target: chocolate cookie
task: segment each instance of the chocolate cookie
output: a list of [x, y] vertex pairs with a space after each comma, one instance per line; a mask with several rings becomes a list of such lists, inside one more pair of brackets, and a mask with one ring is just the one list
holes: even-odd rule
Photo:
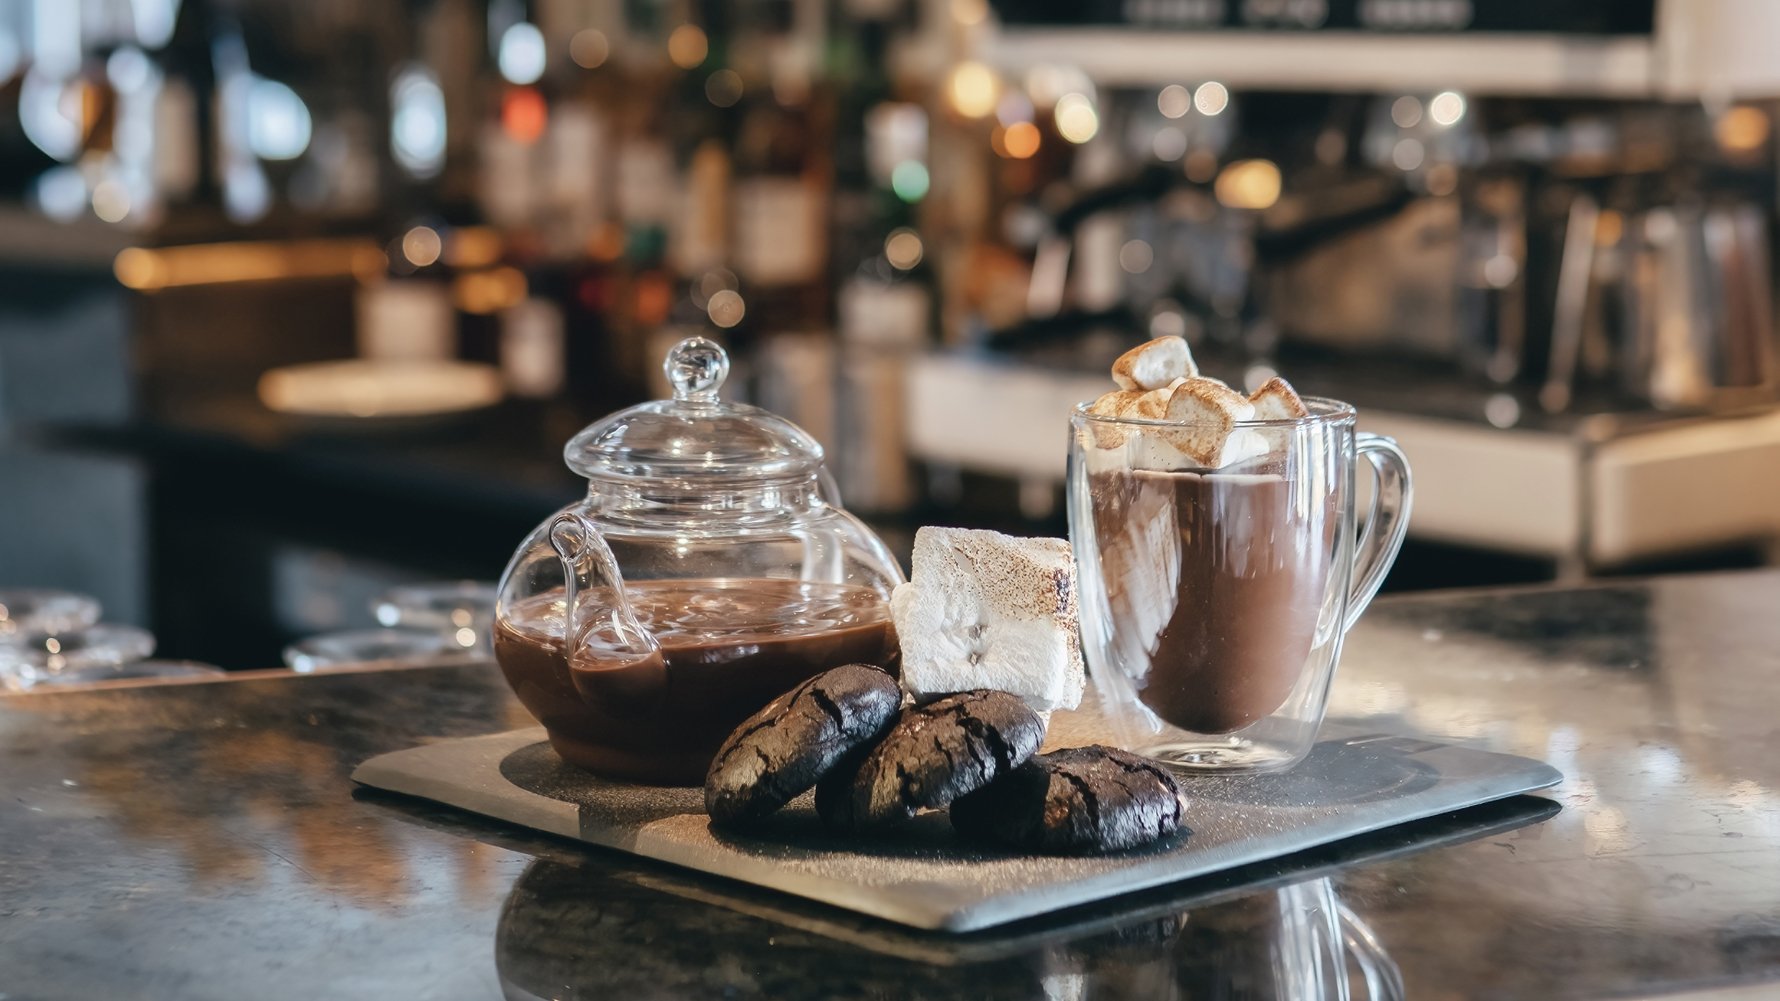
[[846, 831], [865, 829], [906, 819], [922, 809], [940, 808], [1012, 771], [1036, 751], [1045, 733], [1044, 721], [1019, 698], [1001, 691], [977, 690], [949, 696], [905, 711], [884, 739], [860, 759], [856, 768], [837, 767], [817, 785], [816, 810], [831, 829]]
[[715, 824], [742, 825], [773, 813], [812, 785], [852, 751], [873, 744], [895, 722], [902, 696], [898, 683], [885, 672], [870, 665], [856, 664], [830, 669], [777, 698], [740, 725], [720, 747], [708, 771], [705, 786], [706, 807]]
[[1122, 750], [1097, 745], [1037, 755], [1005, 777], [953, 804], [951, 817], [954, 828], [967, 837], [994, 842], [1026, 851], [1060, 854], [1077, 854], [1123, 850], [1163, 838], [1181, 829], [1185, 798], [1173, 776], [1163, 767], [1140, 756]]

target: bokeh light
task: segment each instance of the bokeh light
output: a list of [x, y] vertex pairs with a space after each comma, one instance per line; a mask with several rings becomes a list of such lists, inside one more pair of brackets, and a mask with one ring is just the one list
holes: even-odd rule
[[497, 62], [501, 75], [511, 83], [525, 85], [533, 83], [542, 77], [547, 63], [547, 53], [544, 37], [536, 25], [522, 21], [510, 26], [502, 35], [498, 49]]
[[418, 63], [408, 65], [397, 74], [391, 88], [392, 113], [390, 135], [392, 154], [399, 166], [412, 176], [423, 179], [436, 176], [443, 167], [446, 144], [447, 127], [444, 97], [436, 76], [426, 67]]
[[543, 134], [548, 123], [548, 109], [543, 97], [536, 89], [528, 87], [512, 87], [503, 96], [501, 111], [502, 126], [511, 138], [523, 144], [535, 143]]
[[999, 95], [999, 87], [997, 79], [989, 68], [977, 62], [963, 62], [954, 68], [948, 80], [947, 91], [950, 101], [959, 114], [972, 118], [983, 118], [995, 111]]
[[1085, 95], [1078, 93], [1070, 93], [1062, 96], [1058, 101], [1054, 112], [1056, 126], [1060, 135], [1071, 143], [1085, 143], [1094, 137], [1099, 127], [1099, 119], [1092, 102]]
[[1212, 81], [1201, 85], [1194, 95], [1194, 106], [1199, 112], [1208, 116], [1215, 116], [1220, 114], [1228, 107], [1230, 99], [1228, 89], [1220, 82]]
[[1124, 244], [1119, 251], [1118, 260], [1122, 270], [1132, 274], [1143, 274], [1149, 270], [1153, 262], [1154, 254], [1153, 249], [1148, 242], [1138, 239], [1134, 239]]
[[312, 131], [312, 120], [307, 106], [291, 88], [277, 81], [255, 78], [249, 86], [247, 97], [247, 145], [254, 155], [266, 160], [289, 160], [299, 156], [308, 148]]
[[1435, 124], [1444, 127], [1452, 126], [1463, 118], [1467, 107], [1464, 97], [1455, 91], [1443, 91], [1431, 99], [1428, 105], [1428, 115]]
[[1720, 145], [1728, 151], [1746, 153], [1758, 149], [1767, 142], [1771, 129], [1771, 124], [1767, 114], [1757, 107], [1742, 105], [1727, 110], [1714, 124], [1714, 134]]
[[1255, 210], [1265, 209], [1276, 203], [1281, 193], [1282, 182], [1280, 170], [1273, 162], [1263, 159], [1252, 159], [1232, 162], [1218, 174], [1214, 188], [1218, 201], [1228, 207]]
[[896, 195], [904, 201], [912, 203], [921, 200], [929, 191], [930, 179], [926, 166], [917, 161], [903, 161], [894, 168], [891, 179], [891, 186]]
[[595, 29], [585, 29], [575, 33], [571, 38], [569, 50], [571, 58], [578, 66], [588, 69], [596, 68], [604, 64], [610, 54], [610, 44], [605, 34]]
[[1406, 95], [1398, 98], [1391, 105], [1390, 116], [1394, 124], [1401, 128], [1411, 128], [1419, 124], [1423, 116], [1423, 109], [1420, 101], [1412, 96]]
[[1161, 114], [1170, 119], [1180, 119], [1193, 108], [1193, 97], [1187, 88], [1178, 84], [1172, 84], [1160, 89], [1157, 100], [1157, 106]]
[[739, 292], [732, 289], [722, 289], [711, 296], [707, 308], [707, 313], [713, 324], [722, 328], [732, 328], [741, 322], [746, 312], [745, 302]]
[[79, 217], [88, 206], [88, 189], [86, 180], [77, 168], [70, 166], [57, 166], [45, 171], [36, 178], [33, 190], [34, 199], [39, 209], [48, 217], [62, 221], [71, 221]]
[[1187, 137], [1181, 129], [1171, 126], [1167, 126], [1157, 130], [1152, 138], [1152, 151], [1159, 160], [1166, 162], [1173, 162], [1184, 156], [1188, 147]]
[[91, 201], [94, 214], [103, 221], [109, 223], [119, 223], [127, 217], [131, 208], [131, 198], [126, 188], [115, 179], [107, 179], [94, 186]]
[[1393, 164], [1399, 169], [1405, 171], [1414, 171], [1422, 165], [1425, 159], [1425, 148], [1421, 142], [1413, 138], [1403, 138], [1396, 143], [1391, 154]]
[[911, 270], [920, 263], [924, 255], [924, 246], [920, 237], [913, 229], [899, 228], [891, 233], [885, 241], [885, 256], [892, 266], [900, 270]]
[[667, 42], [669, 57], [673, 63], [683, 69], [692, 69], [703, 63], [707, 57], [709, 49], [708, 39], [705, 32], [694, 24], [682, 24], [671, 33]]
[[1000, 153], [1012, 159], [1027, 159], [1036, 154], [1041, 144], [1041, 134], [1037, 126], [1029, 122], [1015, 122], [1002, 132]]
[[401, 242], [402, 252], [407, 261], [417, 267], [429, 266], [439, 261], [443, 248], [443, 242], [438, 232], [427, 226], [415, 226], [405, 233]]
[[731, 107], [740, 101], [744, 91], [744, 83], [741, 77], [735, 70], [723, 69], [710, 74], [705, 83], [706, 98], [715, 106], [724, 108]]

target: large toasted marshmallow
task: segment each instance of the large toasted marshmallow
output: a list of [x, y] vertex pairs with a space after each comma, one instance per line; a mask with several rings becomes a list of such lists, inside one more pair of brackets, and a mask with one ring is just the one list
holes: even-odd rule
[[1252, 430], [1235, 428], [1235, 423], [1254, 419], [1255, 407], [1249, 400], [1219, 381], [1194, 377], [1176, 387], [1170, 394], [1165, 419], [1184, 426], [1162, 432], [1161, 437], [1186, 457], [1189, 465], [1201, 468], [1220, 468], [1267, 452], [1266, 438]]
[[1178, 336], [1165, 336], [1145, 343], [1123, 354], [1112, 366], [1112, 377], [1120, 389], [1150, 391], [1164, 388], [1178, 380], [1198, 375], [1187, 341]]
[[1083, 691], [1084, 671], [1078, 636], [1078, 608], [1069, 543], [1061, 538], [1015, 538], [991, 531], [923, 527], [916, 533], [911, 580], [894, 590], [890, 607], [902, 648], [902, 685], [920, 702], [947, 694], [985, 688], [1010, 692], [1039, 712], [1077, 707]]

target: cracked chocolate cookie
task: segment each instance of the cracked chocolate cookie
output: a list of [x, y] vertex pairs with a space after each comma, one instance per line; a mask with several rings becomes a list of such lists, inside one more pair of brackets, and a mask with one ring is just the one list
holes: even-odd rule
[[940, 808], [1014, 770], [1037, 750], [1045, 733], [1045, 722], [1019, 698], [1001, 691], [977, 690], [952, 695], [906, 711], [877, 747], [863, 755], [856, 768], [836, 767], [817, 786], [816, 809], [831, 830], [854, 831], [888, 824], [911, 817], [920, 810]]
[[962, 835], [1027, 851], [1057, 854], [1079, 854], [1116, 851], [1143, 845], [1182, 830], [1185, 798], [1173, 776], [1163, 767], [1140, 756], [1096, 744], [1036, 756], [991, 785], [955, 801], [951, 811], [952, 825]]
[[775, 811], [806, 790], [851, 753], [871, 746], [895, 723], [902, 696], [898, 683], [884, 671], [870, 665], [856, 664], [830, 669], [780, 696], [740, 725], [719, 749], [706, 776], [705, 797], [707, 810], [716, 824], [735, 826], [757, 820]]

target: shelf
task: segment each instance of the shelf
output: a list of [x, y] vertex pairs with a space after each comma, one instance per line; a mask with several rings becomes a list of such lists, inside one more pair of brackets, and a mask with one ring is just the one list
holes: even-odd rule
[[1077, 66], [1098, 83], [1109, 86], [1148, 86], [1216, 80], [1237, 89], [1372, 91], [1432, 91], [1454, 89], [1475, 95], [1642, 97], [1658, 94], [1656, 46], [1649, 38], [1581, 38], [1540, 35], [1386, 36], [1368, 33], [1326, 32], [1312, 34], [1143, 31], [1113, 28], [1078, 30], [1001, 28], [986, 31], [976, 53], [979, 59], [1008, 73], [1022, 73], [1035, 66], [1050, 64]]

